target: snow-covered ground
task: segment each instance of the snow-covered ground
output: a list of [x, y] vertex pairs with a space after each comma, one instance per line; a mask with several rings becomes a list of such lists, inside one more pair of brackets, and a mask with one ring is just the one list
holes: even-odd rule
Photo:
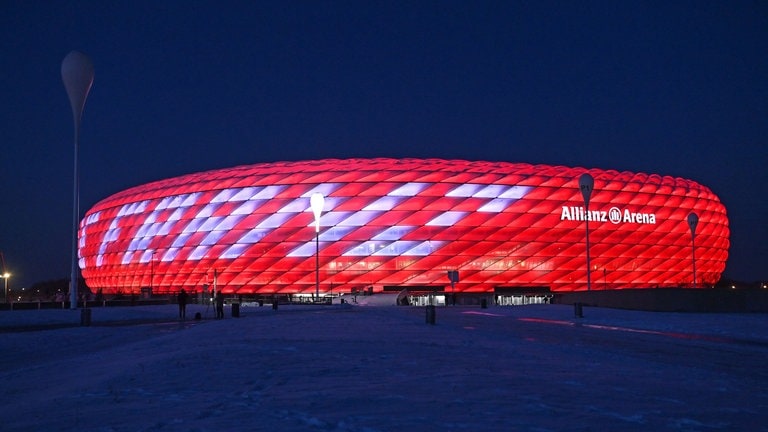
[[[80, 328], [80, 310], [0, 311], [0, 431], [626, 431], [768, 431], [768, 317], [764, 314], [684, 314], [584, 308], [584, 318], [575, 318], [572, 305], [544, 305], [513, 307], [443, 307], [436, 310], [436, 325], [426, 324], [425, 307], [376, 306], [375, 296], [356, 305], [244, 307], [239, 318], [213, 319], [213, 311], [203, 306], [189, 306], [186, 321], [177, 321], [175, 305], [92, 309], [92, 326]], [[190, 319], [199, 311], [203, 320]]]

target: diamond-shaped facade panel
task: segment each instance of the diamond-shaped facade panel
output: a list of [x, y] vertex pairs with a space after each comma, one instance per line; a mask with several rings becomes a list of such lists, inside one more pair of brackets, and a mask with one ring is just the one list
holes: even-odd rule
[[[459, 270], [455, 292], [490, 292], [503, 287], [549, 287], [554, 291], [587, 290], [586, 238], [589, 227], [590, 276], [593, 289], [607, 289], [693, 286], [695, 265], [697, 288], [715, 284], [724, 270], [729, 248], [729, 230], [725, 207], [709, 189], [690, 180], [655, 175], [557, 166], [427, 159], [354, 159], [258, 164], [198, 173], [141, 185], [116, 194], [96, 204], [81, 222], [79, 234], [80, 267], [90, 289], [107, 292], [138, 292], [143, 287], [152, 287], [155, 293], [174, 293], [183, 288], [194, 293], [213, 283], [225, 293], [315, 293], [318, 270], [320, 292], [348, 292], [373, 286], [374, 291], [399, 287], [450, 287], [446, 271]], [[587, 171], [595, 180], [587, 212], [577, 180]], [[324, 202], [317, 234], [309, 197], [321, 193]], [[687, 219], [694, 212], [699, 220], [693, 237]]]

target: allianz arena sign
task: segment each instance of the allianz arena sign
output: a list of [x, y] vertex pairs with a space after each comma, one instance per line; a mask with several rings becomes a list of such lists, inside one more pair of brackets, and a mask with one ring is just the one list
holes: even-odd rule
[[563, 206], [561, 212], [560, 220], [577, 221], [609, 222], [615, 224], [625, 223], [642, 224], [656, 224], [656, 215], [653, 213], [631, 212], [627, 209], [622, 210], [617, 207], [611, 207], [608, 211], [602, 210], [592, 210], [586, 211], [583, 207]]

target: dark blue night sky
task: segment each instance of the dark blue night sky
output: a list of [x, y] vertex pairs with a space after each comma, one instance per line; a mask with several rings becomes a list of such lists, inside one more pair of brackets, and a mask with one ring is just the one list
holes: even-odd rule
[[711, 188], [727, 206], [731, 227], [731, 249], [725, 276], [748, 281], [768, 278], [768, 7], [765, 1], [555, 2], [358, 1], [88, 2], [4, 1], [0, 5], [0, 49], [3, 77], [0, 83], [2, 202], [0, 244], [14, 286], [21, 287], [37, 281], [69, 277], [71, 231], [73, 128], [69, 104], [60, 76], [61, 60], [74, 48], [89, 54], [95, 66], [95, 82], [83, 115], [81, 143], [81, 212], [111, 194], [135, 185], [192, 172], [258, 162], [351, 157], [430, 157], [537, 163], [623, 170], [689, 178]]

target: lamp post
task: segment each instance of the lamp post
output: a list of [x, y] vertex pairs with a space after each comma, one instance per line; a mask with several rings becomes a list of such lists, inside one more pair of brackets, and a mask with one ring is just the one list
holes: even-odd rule
[[4, 297], [5, 301], [3, 302], [8, 303], [8, 280], [11, 275], [7, 272], [6, 272], [2, 274], [2, 276], [4, 280], [4, 290], [5, 294]]
[[319, 192], [313, 194], [310, 198], [310, 205], [314, 215], [316, 236], [316, 300], [319, 301], [319, 236], [320, 218], [324, 205], [324, 196]]
[[449, 270], [447, 273], [449, 280], [451, 284], [452, 294], [452, 305], [455, 306], [455, 299], [456, 301], [455, 292], [455, 285], [459, 280], [459, 275], [458, 270]]
[[591, 281], [590, 258], [589, 227], [589, 222], [590, 218], [589, 211], [589, 202], [594, 186], [594, 178], [588, 173], [583, 173], [579, 179], [579, 186], [584, 200], [585, 208], [586, 238], [586, 252], [587, 274], [587, 289], [591, 291]]
[[150, 262], [150, 282], [149, 286], [150, 290], [150, 295], [153, 291], [153, 287], [154, 271], [154, 256], [155, 252], [154, 249], [151, 253]]
[[6, 271], [6, 266], [3, 253], [4, 252], [0, 251], [0, 263], [2, 266], [2, 272], [3, 272], [0, 276], [4, 279], [5, 285], [5, 292], [3, 304], [8, 302], [8, 280], [7, 280], [10, 275], [11, 274]]
[[94, 72], [93, 64], [88, 56], [78, 51], [72, 51], [62, 60], [61, 71], [62, 79], [70, 102], [73, 115], [74, 127], [74, 176], [73, 199], [72, 252], [70, 289], [70, 303], [71, 309], [77, 309], [78, 265], [78, 247], [77, 242], [78, 238], [79, 206], [79, 173], [78, 156], [80, 124], [83, 110], [89, 92], [93, 82]]
[[692, 212], [687, 217], [688, 226], [689, 226], [692, 238], [692, 253], [693, 275], [693, 288], [696, 288], [696, 270], [695, 247], [695, 233], [698, 222], [698, 217], [696, 213]]

